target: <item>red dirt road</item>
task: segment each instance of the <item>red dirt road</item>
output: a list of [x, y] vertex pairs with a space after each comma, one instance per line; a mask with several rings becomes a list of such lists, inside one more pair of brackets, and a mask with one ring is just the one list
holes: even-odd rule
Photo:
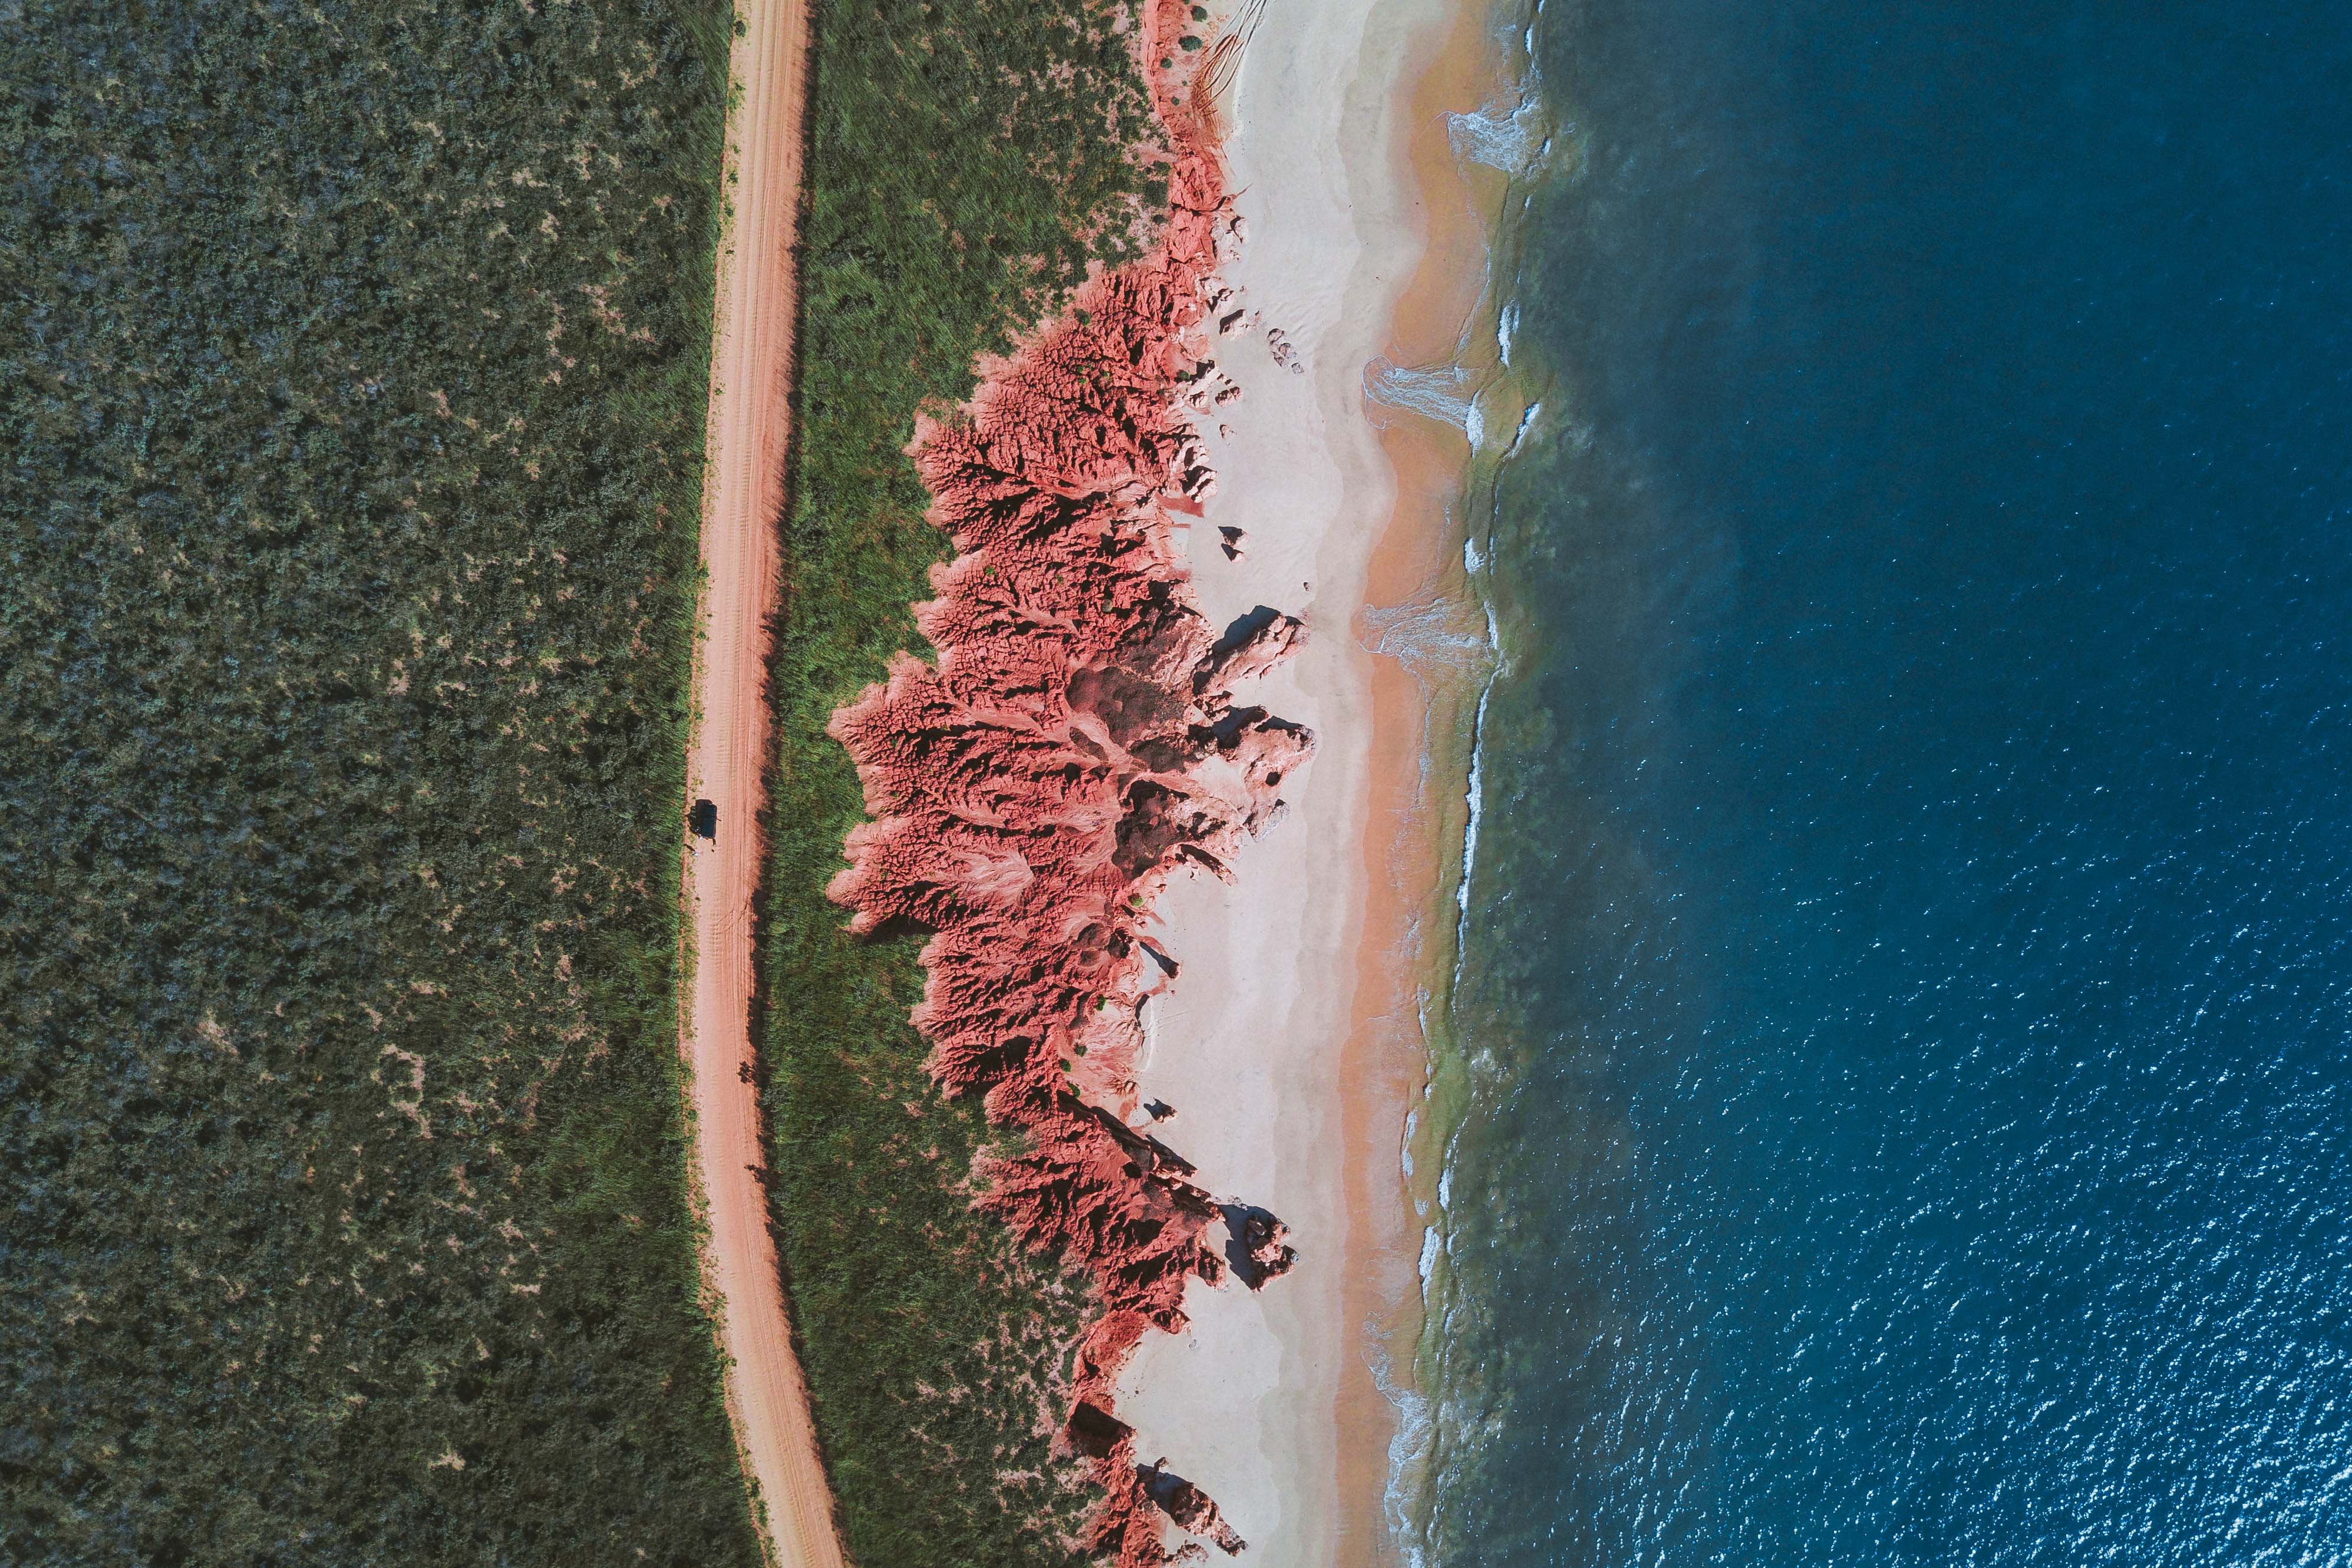
[[777, 532], [790, 432], [788, 396], [797, 284], [791, 250], [796, 233], [808, 45], [804, 0], [738, 0], [725, 177], [731, 215], [719, 255], [701, 557], [707, 575], [694, 674], [695, 719], [688, 757], [688, 794], [717, 804], [717, 842], [694, 840], [685, 875], [695, 940], [694, 984], [680, 1043], [690, 1074], [698, 1146], [697, 1175], [709, 1211], [704, 1280], [723, 1299], [719, 1325], [727, 1367], [727, 1401], [774, 1559], [785, 1568], [841, 1568], [844, 1559], [789, 1323], [768, 1214], [748, 1017], [754, 977], [751, 910], [762, 853], [757, 832], [769, 724], [764, 692], [768, 620], [778, 587]]

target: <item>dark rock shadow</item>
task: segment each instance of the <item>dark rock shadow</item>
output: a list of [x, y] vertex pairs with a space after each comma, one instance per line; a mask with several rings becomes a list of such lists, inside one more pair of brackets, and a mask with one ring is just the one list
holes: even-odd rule
[[1138, 1479], [1150, 1500], [1181, 1528], [1192, 1533], [1208, 1538], [1224, 1553], [1234, 1556], [1245, 1549], [1245, 1542], [1223, 1518], [1217, 1505], [1196, 1485], [1167, 1469], [1164, 1458], [1151, 1464], [1136, 1466]]
[[1114, 1453], [1119, 1444], [1132, 1437], [1132, 1428], [1097, 1404], [1082, 1399], [1076, 1404], [1065, 1428], [1065, 1439], [1072, 1452], [1089, 1458], [1107, 1458]]
[[1232, 622], [1213, 649], [1213, 655], [1223, 655], [1242, 645], [1281, 617], [1283, 612], [1262, 603]]
[[916, 937], [927, 938], [935, 934], [933, 927], [911, 917], [901, 915], [893, 915], [878, 922], [869, 930], [855, 939], [863, 944], [881, 945]]

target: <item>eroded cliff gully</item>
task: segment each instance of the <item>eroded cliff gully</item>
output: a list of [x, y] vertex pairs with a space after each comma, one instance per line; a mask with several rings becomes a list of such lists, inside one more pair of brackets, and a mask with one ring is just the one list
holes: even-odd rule
[[[982, 1203], [1039, 1250], [1057, 1250], [1089, 1272], [1098, 1290], [1062, 1437], [1107, 1490], [1086, 1545], [1129, 1568], [1171, 1562], [1161, 1516], [1233, 1552], [1243, 1543], [1199, 1489], [1137, 1456], [1133, 1433], [1113, 1412], [1114, 1382], [1145, 1331], [1181, 1329], [1186, 1280], [1221, 1282], [1227, 1266], [1210, 1239], [1222, 1206], [1139, 1116], [1135, 1076], [1142, 1004], [1177, 972], [1143, 928], [1162, 887], [1179, 871], [1226, 876], [1234, 846], [1280, 818], [1282, 783], [1312, 752], [1311, 734], [1234, 696], [1299, 645], [1299, 621], [1264, 613], [1222, 639], [1199, 611], [1168, 512], [1196, 514], [1214, 483], [1188, 415], [1208, 374], [1221, 250], [1239, 240], [1201, 82], [1225, 51], [1209, 50], [1198, 69], [1159, 70], [1160, 47], [1185, 29], [1181, 7], [1151, 5], [1138, 40], [1171, 147], [1171, 214], [1160, 244], [1139, 260], [1097, 276], [1010, 358], [982, 362], [977, 393], [952, 419], [919, 419], [912, 452], [959, 555], [931, 574], [937, 596], [915, 610], [937, 665], [901, 653], [886, 680], [835, 713], [831, 730], [855, 758], [871, 821], [852, 831], [829, 896], [854, 911], [853, 930], [905, 923], [926, 928], [927, 990], [913, 1020], [931, 1043], [929, 1070], [949, 1095], [980, 1094], [991, 1122], [1024, 1134], [1024, 1150], [976, 1170]], [[1251, 1286], [1287, 1266], [1291, 1254], [1253, 1209]]]

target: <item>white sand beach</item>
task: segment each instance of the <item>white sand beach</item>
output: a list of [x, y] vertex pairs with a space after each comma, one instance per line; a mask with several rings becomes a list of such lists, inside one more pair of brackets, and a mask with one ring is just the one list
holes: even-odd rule
[[[1385, 1561], [1381, 1500], [1394, 1419], [1372, 1371], [1387, 1352], [1375, 1330], [1408, 1320], [1416, 1245], [1397, 1162], [1403, 1116], [1421, 1080], [1404, 952], [1414, 909], [1435, 883], [1434, 864], [1405, 872], [1430, 885], [1400, 888], [1394, 848], [1423, 739], [1413, 681], [1360, 643], [1363, 610], [1416, 590], [1442, 535], [1450, 474], [1408, 477], [1363, 406], [1363, 367], [1380, 354], [1431, 351], [1397, 313], [1438, 235], [1458, 274], [1481, 270], [1466, 193], [1444, 174], [1425, 198], [1431, 137], [1444, 148], [1444, 111], [1430, 89], [1464, 91], [1458, 56], [1481, 52], [1461, 0], [1334, 0], [1266, 8], [1229, 102], [1229, 178], [1247, 240], [1225, 275], [1258, 328], [1223, 341], [1218, 361], [1245, 395], [1203, 423], [1221, 486], [1188, 539], [1203, 609], [1220, 627], [1264, 604], [1306, 617], [1309, 644], [1249, 699], [1318, 733], [1318, 753], [1286, 789], [1289, 817], [1242, 852], [1231, 886], [1203, 877], [1175, 885], [1162, 902], [1169, 950], [1183, 967], [1171, 993], [1151, 1003], [1140, 1088], [1178, 1111], [1162, 1134], [1220, 1197], [1265, 1207], [1292, 1226], [1299, 1263], [1264, 1289], [1191, 1287], [1187, 1334], [1148, 1336], [1122, 1378], [1120, 1415], [1138, 1427], [1139, 1452], [1206, 1489], [1263, 1567]], [[1458, 330], [1475, 281], [1437, 288]], [[1225, 559], [1219, 529], [1243, 530], [1243, 559]], [[1453, 434], [1452, 474], [1467, 448]]]

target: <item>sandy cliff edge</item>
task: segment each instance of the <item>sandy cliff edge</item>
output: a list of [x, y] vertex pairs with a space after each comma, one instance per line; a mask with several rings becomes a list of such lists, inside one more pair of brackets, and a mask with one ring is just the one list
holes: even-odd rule
[[[1417, 1017], [1424, 943], [1460, 824], [1450, 673], [1373, 653], [1400, 608], [1462, 603], [1458, 531], [1448, 519], [1469, 450], [1458, 427], [1367, 411], [1363, 377], [1373, 361], [1430, 364], [1452, 359], [1485, 283], [1486, 189], [1465, 183], [1450, 145], [1448, 115], [1480, 108], [1499, 91], [1486, 7], [1445, 0], [1354, 0], [1266, 14], [1235, 89], [1227, 157], [1250, 242], [1224, 274], [1267, 330], [1221, 356], [1245, 397], [1206, 443], [1222, 484], [1189, 542], [1199, 593], [1213, 622], [1240, 618], [1263, 602], [1300, 606], [1313, 638], [1260, 700], [1315, 728], [1319, 750], [1293, 789], [1285, 830], [1245, 849], [1232, 885], [1195, 882], [1172, 889], [1161, 906], [1168, 950], [1186, 965], [1181, 984], [1151, 1004], [1140, 1082], [1177, 1104], [1202, 1180], [1220, 1190], [1247, 1190], [1295, 1226], [1301, 1257], [1281, 1292], [1189, 1291], [1187, 1333], [1146, 1341], [1120, 1385], [1144, 1450], [1179, 1452], [1265, 1564], [1391, 1562], [1384, 1498], [1414, 1339], [1419, 1227], [1398, 1166], [1405, 1117], [1424, 1080]], [[1240, 530], [1243, 558], [1224, 560], [1224, 529]]]
[[958, 551], [917, 616], [940, 661], [903, 658], [834, 721], [865, 782], [869, 813], [831, 891], [864, 929], [909, 920], [931, 931], [920, 1027], [935, 1079], [1028, 1135], [1024, 1152], [978, 1169], [984, 1207], [1091, 1273], [1098, 1293], [1062, 1435], [1107, 1490], [1091, 1538], [1131, 1568], [1211, 1545], [1276, 1563], [1378, 1560], [1393, 1416], [1383, 1334], [1407, 1323], [1413, 1232], [1395, 1162], [1419, 1072], [1412, 964], [1444, 856], [1426, 755], [1444, 683], [1373, 654], [1370, 604], [1443, 596], [1445, 503], [1469, 454], [1461, 429], [1380, 428], [1365, 416], [1365, 367], [1379, 359], [1445, 358], [1477, 291], [1483, 238], [1444, 149], [1447, 110], [1475, 108], [1478, 33], [1439, 0], [1370, 0], [1307, 11], [1148, 0], [1138, 52], [1172, 147], [1171, 223], [1150, 256], [1092, 280], [1061, 318], [981, 372], [981, 390], [955, 416], [919, 426], [913, 452]]

